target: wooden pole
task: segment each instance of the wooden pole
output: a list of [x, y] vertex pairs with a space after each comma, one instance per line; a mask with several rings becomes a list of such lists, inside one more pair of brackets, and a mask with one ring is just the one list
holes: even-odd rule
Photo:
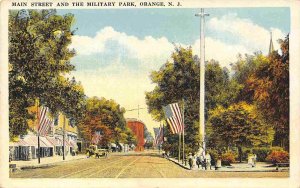
[[185, 153], [185, 140], [184, 142], [185, 134], [184, 136], [185, 132], [184, 115], [184, 109], [185, 111], [184, 107], [185, 109], [184, 104], [184, 98], [183, 100], [183, 104], [182, 115], [183, 129], [183, 134], [182, 132], [183, 136], [183, 158], [182, 163], [184, 163]]
[[63, 151], [63, 160], [65, 160], [65, 124], [66, 118], [65, 120], [65, 115], [62, 116], [64, 116], [63, 125], [63, 149], [62, 147]]
[[40, 165], [40, 152], [41, 154], [40, 147], [40, 132], [39, 131], [40, 127], [38, 126], [40, 126], [39, 121], [40, 121], [39, 112], [39, 102], [38, 98], [36, 102], [37, 106], [37, 113], [36, 111], [37, 115], [37, 131], [38, 145], [38, 162]]
[[179, 133], [179, 144], [178, 149], [179, 147], [178, 158], [178, 162], [180, 162], [180, 154], [181, 150], [180, 152], [181, 144], [181, 133]]
[[200, 16], [201, 20], [200, 18], [200, 97], [199, 120], [199, 124], [200, 122], [199, 130], [199, 134], [201, 139], [200, 142], [199, 146], [200, 146], [199, 150], [201, 150], [201, 145], [203, 150], [203, 155], [205, 155], [206, 146], [205, 139], [205, 41], [204, 24], [205, 20], [205, 16], [209, 16], [209, 14], [205, 13], [203, 8], [201, 8], [201, 12], [198, 14], [196, 14], [196, 16]]

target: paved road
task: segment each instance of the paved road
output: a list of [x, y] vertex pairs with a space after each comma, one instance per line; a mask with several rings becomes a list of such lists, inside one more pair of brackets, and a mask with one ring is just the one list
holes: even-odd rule
[[10, 178], [178, 178], [207, 177], [211, 178], [234, 177], [247, 177], [251, 178], [253, 177], [257, 178], [264, 177], [287, 177], [289, 176], [288, 172], [232, 172], [202, 171], [192, 171], [184, 169], [166, 159], [160, 157], [155, 153], [146, 152], [142, 153], [132, 153], [128, 155], [113, 155], [106, 158], [94, 159], [94, 158], [71, 161], [55, 164], [57, 165], [45, 168], [31, 169], [19, 171], [10, 174]]

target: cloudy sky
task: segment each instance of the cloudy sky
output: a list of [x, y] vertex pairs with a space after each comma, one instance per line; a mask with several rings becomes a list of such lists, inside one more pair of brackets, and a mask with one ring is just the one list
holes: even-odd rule
[[[151, 91], [154, 87], [149, 78], [151, 70], [157, 70], [169, 59], [174, 47], [173, 43], [184, 46], [192, 46], [194, 53], [199, 55], [199, 42], [200, 24], [199, 17], [194, 16], [198, 9], [125, 9], [101, 10], [58, 10], [59, 14], [73, 13], [75, 17], [73, 28], [78, 28], [70, 46], [76, 50], [77, 54], [71, 61], [76, 67], [76, 71], [72, 73], [83, 85], [86, 93], [89, 97], [96, 96], [114, 100], [127, 109], [135, 109], [138, 105], [142, 108], [147, 108], [145, 101], [145, 91]], [[251, 54], [256, 51], [262, 51], [265, 55], [268, 51], [271, 30], [272, 31], [275, 50], [279, 48], [277, 39], [282, 38], [290, 32], [290, 17], [289, 8], [238, 8], [228, 9], [216, 8], [204, 10], [210, 14], [206, 19], [205, 27], [206, 37], [206, 60], [213, 59], [218, 60], [222, 66], [226, 66], [230, 69], [229, 64], [235, 61], [238, 53], [245, 54]], [[154, 127], [158, 127], [159, 123], [152, 120], [146, 109], [140, 109], [139, 117], [145, 124], [152, 133]], [[126, 118], [138, 118], [138, 111], [132, 111], [125, 114]]]

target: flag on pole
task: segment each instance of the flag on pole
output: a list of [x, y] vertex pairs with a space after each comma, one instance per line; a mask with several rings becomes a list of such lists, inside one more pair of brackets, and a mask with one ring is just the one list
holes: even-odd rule
[[98, 144], [98, 143], [100, 140], [102, 136], [100, 132], [101, 131], [95, 131], [94, 135], [93, 133], [92, 141], [90, 141], [94, 144]]
[[48, 118], [47, 115], [48, 111], [48, 107], [46, 107], [42, 106], [40, 109], [39, 113], [39, 117], [38, 132], [40, 136], [45, 136], [47, 134], [50, 127], [53, 126], [53, 119]]
[[161, 127], [157, 128], [154, 128], [155, 135], [154, 146], [158, 146], [162, 144], [163, 142], [163, 128]]
[[163, 108], [165, 113], [166, 119], [169, 125], [170, 125], [171, 131], [173, 134], [182, 133], [184, 128], [183, 120], [182, 115], [182, 113], [179, 107], [178, 103], [173, 103], [168, 105], [164, 107]]

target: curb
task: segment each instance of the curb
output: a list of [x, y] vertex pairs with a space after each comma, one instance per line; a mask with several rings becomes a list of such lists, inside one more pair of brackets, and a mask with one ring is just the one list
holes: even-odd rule
[[218, 170], [205, 170], [191, 169], [186, 166], [182, 164], [177, 162], [177, 161], [170, 158], [165, 158], [172, 162], [183, 168], [187, 170], [203, 171], [207, 172], [205, 171], [216, 172], [275, 172], [288, 171], [290, 170], [285, 170], [277, 171], [276, 169], [264, 170], [266, 169], [260, 170], [226, 170], [225, 171], [226, 167], [219, 168]]
[[167, 159], [172, 162], [183, 168], [187, 170], [191, 170], [191, 169], [182, 164], [179, 163], [174, 160], [173, 160], [170, 158], [164, 158]]
[[45, 168], [55, 166], [58, 164], [56, 163], [64, 163], [69, 161], [73, 161], [85, 159], [87, 158], [78, 158], [76, 159], [61, 161], [59, 161], [46, 164], [42, 164], [32, 165], [17, 167], [17, 169], [23, 170], [30, 169]]

